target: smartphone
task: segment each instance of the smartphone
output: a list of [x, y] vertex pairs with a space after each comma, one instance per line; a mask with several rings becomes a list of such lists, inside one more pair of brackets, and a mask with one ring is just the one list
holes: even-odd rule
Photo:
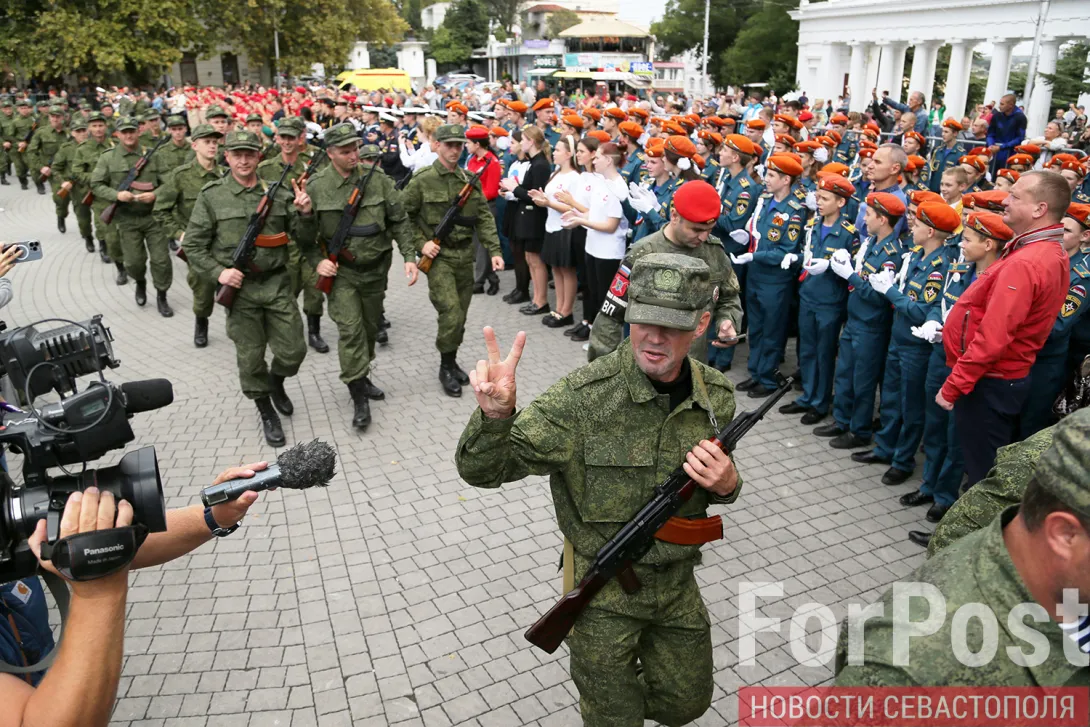
[[43, 254], [40, 241], [36, 240], [22, 241], [3, 246], [3, 253], [14, 247], [19, 250], [14, 263], [19, 263], [40, 260]]
[[732, 344], [739, 343], [744, 340], [745, 340], [748, 334], [747, 333], [743, 333], [731, 338], [717, 338], [712, 340], [721, 344]]

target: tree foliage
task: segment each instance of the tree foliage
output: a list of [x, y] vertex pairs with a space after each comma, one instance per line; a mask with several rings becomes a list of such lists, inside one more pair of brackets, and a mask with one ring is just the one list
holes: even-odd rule
[[516, 23], [519, 17], [519, 7], [522, 3], [522, 0], [483, 0], [489, 17], [491, 17], [497, 27], [502, 29], [506, 32], [510, 32]]
[[[657, 60], [665, 60], [692, 50], [697, 54], [699, 60], [703, 50], [703, 34], [705, 11], [705, 0], [668, 0], [665, 12], [661, 20], [652, 24], [651, 31], [656, 38]], [[723, 58], [724, 51], [731, 47], [747, 19], [761, 8], [761, 4], [755, 0], [711, 0], [710, 5], [708, 60], [709, 74], [717, 87], [726, 86], [732, 80], [741, 80], [740, 76], [725, 64]], [[791, 57], [793, 63], [796, 55], [793, 51]]]
[[563, 31], [580, 23], [581, 21], [577, 13], [569, 9], [564, 9], [559, 11], [551, 13], [547, 19], [545, 36], [549, 38], [556, 38]]
[[484, 46], [488, 40], [488, 29], [489, 23], [486, 6], [483, 0], [459, 0], [448, 9], [442, 24], [434, 33], [428, 51], [438, 64], [462, 65], [468, 62], [474, 48]]
[[[767, 3], [749, 17], [729, 48], [720, 54], [719, 67], [729, 76], [728, 80], [735, 84], [767, 83], [770, 90], [780, 94], [791, 90], [795, 87], [798, 37], [798, 23], [788, 15], [789, 6], [778, 3]], [[720, 85], [725, 85], [716, 78]]]

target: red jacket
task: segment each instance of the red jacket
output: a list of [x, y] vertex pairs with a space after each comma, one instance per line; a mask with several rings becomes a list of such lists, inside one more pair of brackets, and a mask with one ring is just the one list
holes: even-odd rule
[[501, 173], [501, 166], [497, 158], [489, 151], [481, 157], [472, 154], [466, 163], [466, 168], [470, 173], [475, 174], [480, 170], [482, 166], [489, 165], [485, 172], [481, 176], [480, 181], [483, 193], [487, 201], [491, 201], [498, 196]]
[[942, 397], [951, 403], [972, 391], [980, 378], [1018, 379], [1027, 376], [1038, 352], [1044, 344], [1064, 303], [1069, 281], [1069, 259], [1062, 246], [1062, 224], [1028, 232], [1012, 240], [1005, 249], [1003, 255], [967, 288], [949, 314], [943, 329], [943, 340], [947, 363], [952, 369], [941, 390]]

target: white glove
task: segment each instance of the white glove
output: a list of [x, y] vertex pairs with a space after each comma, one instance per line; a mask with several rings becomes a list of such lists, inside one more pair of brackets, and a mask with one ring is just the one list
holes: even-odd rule
[[794, 263], [798, 261], [798, 255], [789, 253], [784, 256], [784, 257], [780, 265], [781, 269], [785, 270], [789, 270]]
[[825, 164], [828, 160], [828, 150], [823, 146], [814, 151], [812, 155], [815, 161], [821, 164]]
[[813, 211], [817, 211], [817, 201], [816, 194], [813, 190], [806, 193], [805, 201], [805, 205], [809, 210]]
[[830, 266], [830, 261], [823, 258], [814, 258], [807, 264], [803, 265], [804, 270], [810, 275], [820, 275], [826, 272]]
[[886, 269], [869, 277], [868, 281], [873, 290], [883, 296], [894, 284], [894, 275], [893, 271]]
[[748, 245], [750, 241], [750, 235], [745, 229], [730, 231], [729, 236], [735, 243]]
[[497, 148], [503, 151], [509, 150], [511, 143], [510, 137], [498, 137], [495, 143]]
[[[839, 277], [846, 280], [850, 278], [855, 271], [849, 260], [845, 260], [835, 252], [830, 262], [830, 269]], [[847, 253], [844, 250], [846, 258]], [[841, 252], [841, 249], [836, 252]]]
[[731, 260], [734, 264], [741, 265], [747, 264], [753, 260], [753, 254], [748, 252], [741, 255], [736, 256], [732, 254], [730, 256]]
[[940, 343], [942, 340], [942, 333], [943, 325], [937, 321], [929, 320], [919, 327], [911, 326], [911, 334], [930, 343]]
[[637, 211], [641, 213], [647, 213], [658, 206], [658, 201], [654, 193], [649, 190], [645, 189], [634, 183], [630, 183], [629, 188], [629, 204]]

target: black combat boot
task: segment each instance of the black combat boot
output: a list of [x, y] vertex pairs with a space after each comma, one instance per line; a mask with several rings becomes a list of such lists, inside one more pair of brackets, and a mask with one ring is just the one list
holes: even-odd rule
[[7, 178], [7, 172], [0, 172], [0, 185], [9, 186], [10, 184]]
[[61, 234], [66, 234], [66, 221], [64, 217], [58, 216], [57, 220], [57, 224], [58, 230]]
[[315, 350], [320, 353], [329, 353], [329, 347], [320, 335], [320, 325], [321, 315], [307, 314], [308, 340], [308, 344]]
[[94, 253], [96, 250], [93, 238], [89, 236], [84, 236], [86, 250], [90, 253]]
[[194, 338], [194, 345], [198, 348], [205, 348], [208, 344], [208, 317], [198, 317], [195, 319]]
[[167, 300], [167, 291], [163, 290], [157, 290], [157, 309], [161, 316], [169, 318], [173, 316], [174, 313]]
[[270, 397], [277, 411], [286, 416], [292, 416], [294, 409], [293, 405], [284, 388], [285, 377], [269, 373]]
[[19, 179], [20, 185], [22, 190], [28, 190], [28, 182], [26, 177], [20, 177]]
[[168, 247], [171, 252], [176, 254], [180, 248], [178, 241], [174, 239], [170, 239], [168, 242]]
[[439, 379], [446, 395], [453, 397], [460, 397], [462, 393], [462, 387], [458, 380], [454, 370], [457, 366], [454, 353], [445, 353], [441, 355], [441, 364], [439, 370]]
[[254, 400], [260, 414], [264, 435], [268, 444], [274, 447], [279, 447], [284, 445], [286, 441], [281, 422], [273, 405], [269, 397], [262, 397]]
[[135, 299], [137, 305], [143, 307], [146, 303], [147, 299], [146, 292], [147, 285], [146, 284], [146, 280], [136, 280]]
[[99, 252], [101, 261], [105, 264], [110, 264], [113, 262], [108, 254], [105, 241], [100, 239], [98, 242], [99, 244]]
[[116, 279], [116, 284], [120, 286], [127, 284], [128, 280], [127, 273], [122, 263], [116, 263], [117, 274]]
[[382, 346], [388, 345], [389, 339], [387, 331], [381, 328], [376, 334], [376, 342]]
[[391, 322], [387, 319], [384, 314], [380, 314], [379, 329], [384, 330], [391, 328], [392, 326]]
[[366, 397], [371, 400], [384, 400], [385, 396], [384, 392], [372, 383], [368, 377], [365, 376], [353, 383], [358, 384], [363, 391]]
[[352, 426], [361, 431], [366, 429], [371, 423], [371, 417], [369, 401], [366, 389], [367, 379], [365, 378], [353, 381], [348, 384], [349, 391], [353, 402], [354, 409], [353, 413]]
[[35, 184], [37, 191], [39, 195], [45, 195], [46, 193], [44, 183], [40, 181], [36, 181]]

